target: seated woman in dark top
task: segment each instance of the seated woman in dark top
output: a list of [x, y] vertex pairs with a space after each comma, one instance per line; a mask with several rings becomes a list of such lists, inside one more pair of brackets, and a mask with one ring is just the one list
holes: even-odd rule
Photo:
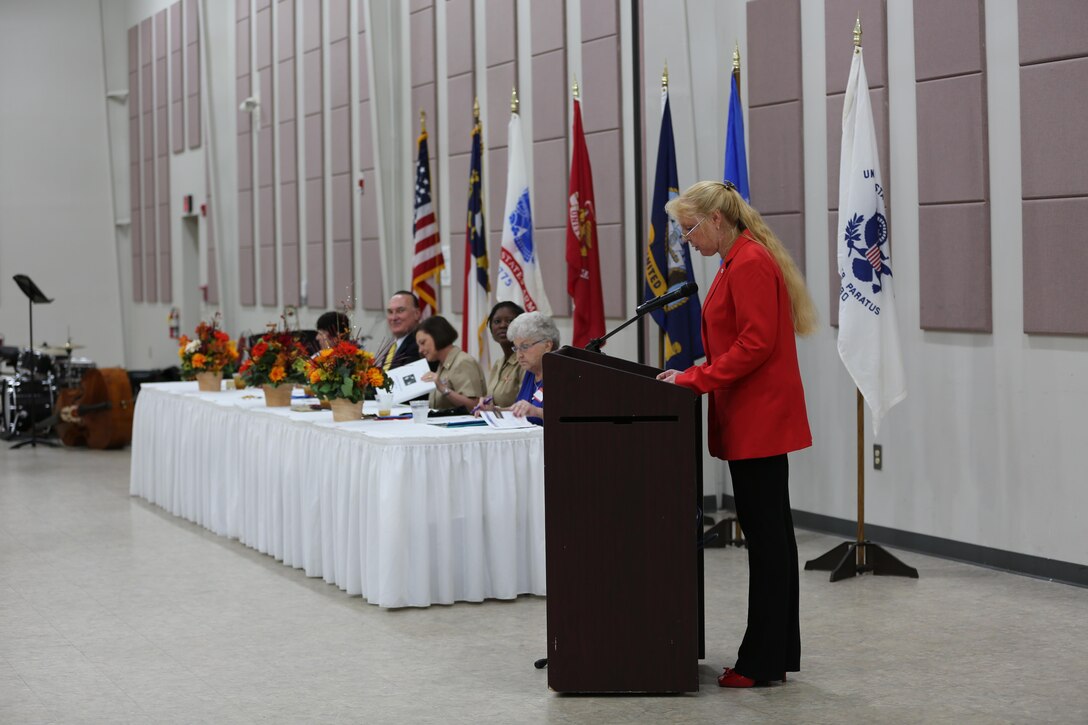
[[543, 426], [544, 387], [543, 374], [543, 358], [546, 353], [559, 348], [559, 332], [554, 322], [550, 317], [539, 312], [529, 312], [516, 317], [507, 330], [507, 336], [512, 342], [518, 361], [525, 373], [522, 384], [516, 399], [510, 409], [511, 414], [520, 417], [527, 417], [530, 422]]

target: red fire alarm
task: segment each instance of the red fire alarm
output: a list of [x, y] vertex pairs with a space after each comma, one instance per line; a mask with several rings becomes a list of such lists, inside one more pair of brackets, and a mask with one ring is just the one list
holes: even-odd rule
[[365, 177], [360, 177], [358, 181], [358, 185], [360, 194], [365, 193]]
[[200, 210], [201, 214], [201, 216], [206, 217], [207, 215], [207, 204], [201, 204]]

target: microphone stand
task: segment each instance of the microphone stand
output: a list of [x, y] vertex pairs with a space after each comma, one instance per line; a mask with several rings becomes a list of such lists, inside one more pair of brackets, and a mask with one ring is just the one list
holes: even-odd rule
[[585, 345], [584, 349], [593, 352], [600, 353], [602, 346], [606, 340], [633, 323], [639, 320], [645, 313], [636, 313], [636, 315], [612, 330], [602, 337], [595, 338]]

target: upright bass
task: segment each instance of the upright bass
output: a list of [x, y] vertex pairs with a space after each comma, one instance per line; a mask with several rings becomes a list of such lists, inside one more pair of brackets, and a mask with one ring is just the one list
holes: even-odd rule
[[67, 388], [58, 392], [54, 416], [38, 425], [40, 431], [54, 424], [59, 438], [65, 446], [85, 446], [95, 449], [107, 449], [123, 447], [131, 442], [134, 406], [132, 390], [127, 372], [121, 368], [92, 368], [85, 373], [79, 388]]

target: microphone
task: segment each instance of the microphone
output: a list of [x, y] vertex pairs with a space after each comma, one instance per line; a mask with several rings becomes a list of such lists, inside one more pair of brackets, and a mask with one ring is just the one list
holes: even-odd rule
[[697, 294], [698, 290], [697, 284], [691, 280], [680, 285], [675, 286], [671, 288], [663, 294], [643, 303], [636, 308], [636, 316], [640, 317], [645, 314], [661, 308], [692, 295]]

